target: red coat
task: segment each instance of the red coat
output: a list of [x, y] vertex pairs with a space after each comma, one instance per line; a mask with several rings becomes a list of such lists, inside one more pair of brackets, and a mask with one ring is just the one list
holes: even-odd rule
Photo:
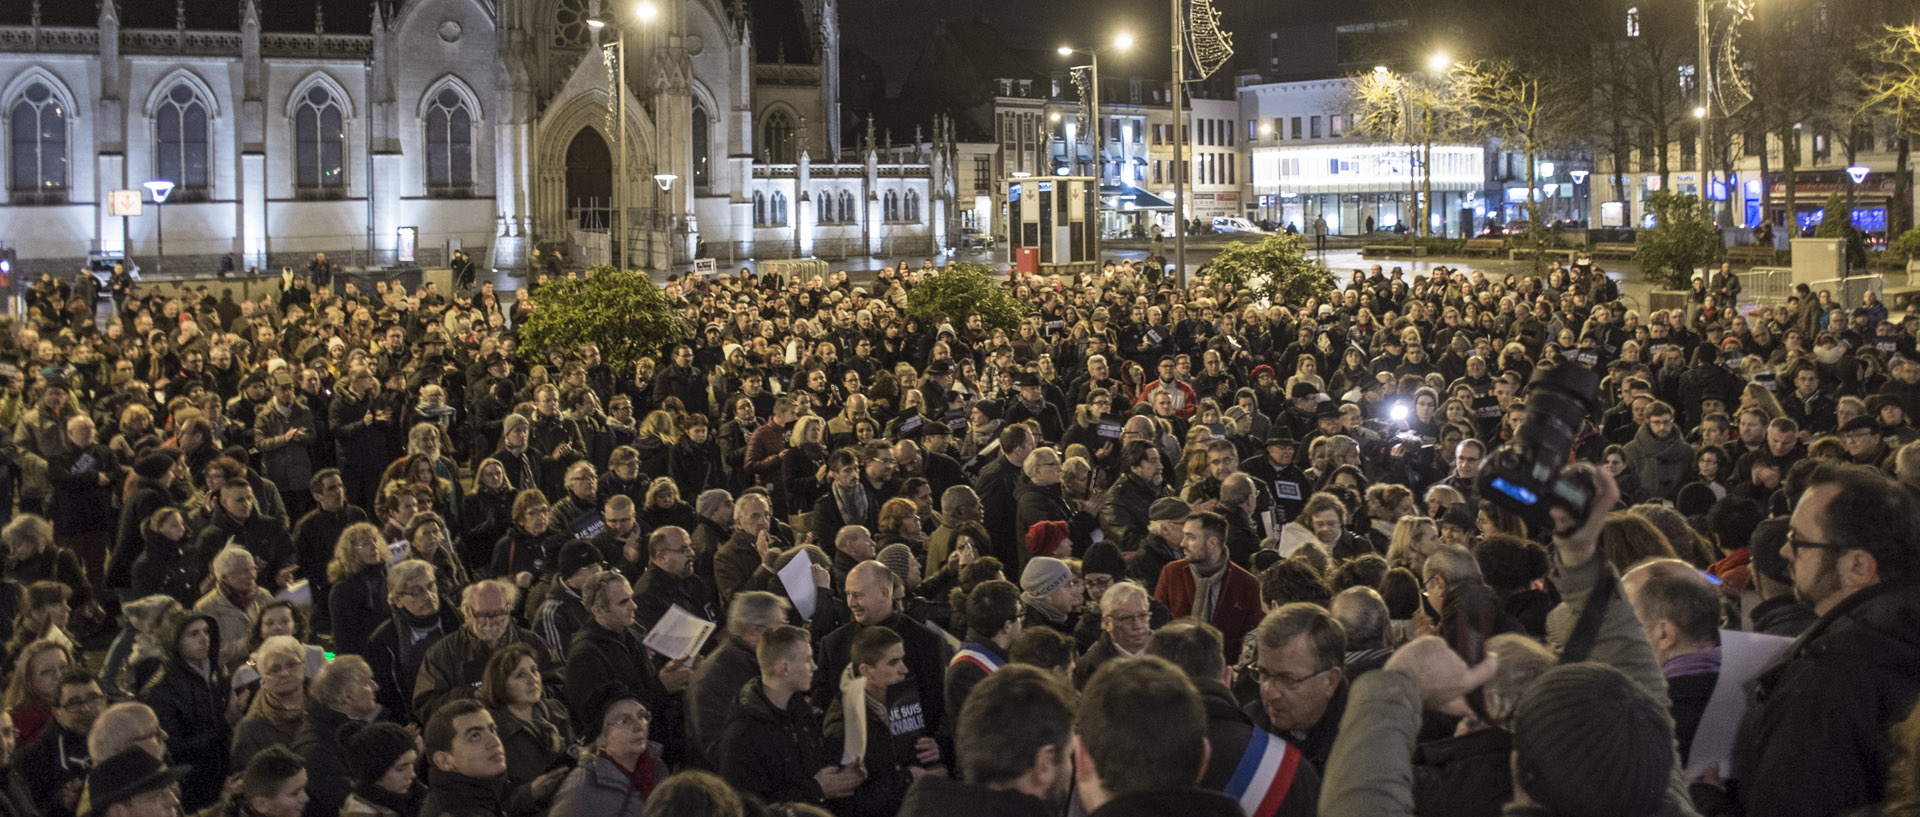
[[[1210, 623], [1222, 632], [1224, 657], [1229, 667], [1237, 662], [1241, 654], [1242, 640], [1258, 626], [1264, 615], [1258, 580], [1251, 572], [1229, 561]], [[1154, 598], [1166, 604], [1175, 618], [1190, 616], [1193, 607], [1195, 587], [1194, 577], [1185, 558], [1168, 564], [1162, 569], [1155, 587]]]

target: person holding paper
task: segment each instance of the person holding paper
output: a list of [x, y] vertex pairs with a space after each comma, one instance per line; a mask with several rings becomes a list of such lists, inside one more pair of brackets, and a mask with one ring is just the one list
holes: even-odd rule
[[588, 710], [586, 703], [593, 693], [609, 683], [620, 683], [637, 693], [650, 712], [659, 713], [653, 728], [654, 739], [663, 744], [668, 763], [678, 763], [684, 746], [679, 714], [682, 706], [680, 693], [686, 689], [692, 673], [691, 664], [672, 661], [657, 666], [653, 653], [644, 646], [641, 633], [634, 620], [636, 606], [632, 590], [625, 578], [614, 571], [602, 571], [586, 581], [581, 596], [591, 617], [575, 634], [567, 655], [566, 694], [576, 731], [585, 734], [602, 713]]
[[710, 587], [693, 570], [694, 553], [688, 532], [677, 526], [666, 526], [654, 530], [647, 538], [648, 563], [645, 571], [633, 585], [637, 607], [636, 620], [643, 629], [650, 629], [676, 603], [691, 614], [710, 621], [721, 622], [720, 610]]
[[[905, 681], [909, 674], [905, 662], [905, 647], [900, 635], [887, 627], [877, 626], [865, 629], [853, 641], [850, 667], [841, 679], [841, 692], [827, 709], [824, 733], [828, 747], [843, 746], [842, 761], [850, 760], [849, 752], [863, 758], [867, 777], [849, 797], [835, 805], [840, 817], [893, 817], [912, 782], [927, 774], [944, 775], [939, 746], [922, 725], [890, 718], [889, 689]], [[850, 721], [864, 717], [864, 728]]]

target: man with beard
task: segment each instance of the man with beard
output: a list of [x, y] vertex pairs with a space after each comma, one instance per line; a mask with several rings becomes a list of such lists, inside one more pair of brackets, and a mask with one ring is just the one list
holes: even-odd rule
[[1240, 656], [1240, 640], [1260, 623], [1260, 581], [1227, 556], [1227, 519], [1215, 513], [1202, 512], [1191, 515], [1182, 523], [1180, 545], [1188, 557], [1160, 569], [1160, 581], [1154, 585], [1153, 595], [1177, 618], [1193, 617], [1218, 627], [1225, 642], [1223, 658], [1230, 662]]
[[1163, 484], [1164, 463], [1160, 449], [1150, 440], [1137, 438], [1125, 441], [1121, 454], [1121, 464], [1124, 470], [1109, 489], [1100, 511], [1099, 520], [1105, 540], [1113, 542], [1125, 555], [1137, 552], [1149, 535], [1149, 511], [1157, 500], [1165, 495]]
[[1866, 468], [1843, 466], [1817, 469], [1792, 514], [1782, 556], [1787, 560], [1795, 594], [1821, 618], [1755, 680], [1733, 754], [1742, 779], [1737, 794], [1750, 812], [1786, 815], [1834, 814], [1878, 802], [1887, 795], [1889, 728], [1913, 707], [1920, 683], [1911, 669], [1920, 659], [1920, 637], [1910, 624], [1920, 613], [1920, 588], [1913, 542], [1920, 537], [1920, 525], [1911, 496], [1896, 483]]
[[1073, 714], [1068, 693], [1054, 677], [1037, 667], [1009, 664], [974, 687], [958, 717], [955, 745], [964, 783], [949, 777], [928, 775], [914, 782], [902, 804], [898, 817], [974, 817], [978, 815], [1004, 815], [1008, 817], [1042, 817], [1059, 812], [1066, 802], [1072, 778], [1071, 749]]

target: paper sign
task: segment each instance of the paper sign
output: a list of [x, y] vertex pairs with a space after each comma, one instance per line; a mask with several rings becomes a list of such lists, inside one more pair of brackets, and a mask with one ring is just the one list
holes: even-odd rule
[[1794, 642], [1789, 638], [1741, 631], [1721, 630], [1721, 670], [1714, 689], [1696, 730], [1688, 759], [1687, 773], [1690, 778], [1703, 774], [1710, 763], [1718, 763], [1721, 777], [1730, 780], [1737, 779], [1740, 771], [1733, 765], [1733, 751], [1736, 736], [1747, 707], [1746, 685]]
[[1097, 435], [1101, 438], [1106, 439], [1120, 439], [1122, 428], [1121, 424], [1114, 422], [1103, 422], [1099, 423]]
[[783, 568], [777, 574], [794, 608], [804, 620], [810, 620], [815, 610], [818, 589], [814, 583], [811, 568], [812, 562], [807, 552], [802, 550]]
[[309, 581], [303, 579], [292, 583], [275, 595], [276, 600], [290, 601], [300, 607], [307, 608], [312, 606], [312, 593]]
[[694, 658], [715, 629], [715, 623], [693, 615], [676, 604], [670, 607], [660, 620], [643, 639], [644, 644], [655, 652], [676, 661], [687, 663]]
[[843, 755], [840, 764], [844, 766], [863, 758], [867, 743], [866, 692], [867, 679], [849, 671], [843, 678], [840, 688], [843, 723], [845, 730], [843, 745]]

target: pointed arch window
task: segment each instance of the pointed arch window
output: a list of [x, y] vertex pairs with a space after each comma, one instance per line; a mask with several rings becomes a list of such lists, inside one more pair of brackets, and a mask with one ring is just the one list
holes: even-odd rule
[[767, 224], [766, 200], [764, 195], [760, 192], [755, 191], [753, 198], [753, 223], [758, 226]]
[[174, 200], [204, 199], [209, 193], [209, 105], [190, 84], [181, 80], [170, 87], [154, 112], [154, 121], [156, 144], [154, 170], [157, 178], [174, 181]]
[[900, 204], [898, 194], [894, 191], [888, 190], [883, 199], [883, 220], [891, 222], [900, 220]]
[[787, 199], [783, 192], [776, 191], [772, 198], [772, 225], [787, 225]]
[[775, 164], [790, 164], [796, 161], [796, 150], [793, 121], [784, 111], [775, 111], [768, 116], [763, 131], [768, 161]]
[[859, 212], [855, 207], [854, 198], [851, 192], [842, 190], [839, 195], [840, 209], [844, 222], [850, 224], [857, 223], [861, 220]]
[[693, 184], [698, 188], [710, 187], [711, 182], [710, 152], [708, 122], [708, 115], [703, 107], [697, 105], [693, 108], [691, 136]]
[[295, 185], [303, 195], [343, 195], [345, 190], [344, 123], [343, 107], [325, 87], [316, 86], [308, 90], [296, 111]]
[[920, 198], [917, 192], [911, 190], [906, 193], [904, 219], [907, 221], [916, 222], [920, 221]]
[[10, 201], [14, 204], [54, 204], [67, 202], [68, 180], [68, 115], [63, 105], [45, 82], [33, 82], [24, 88], [7, 108], [9, 147], [9, 181]]
[[816, 199], [818, 210], [818, 224], [836, 223], [835, 210], [835, 200], [832, 192], [822, 189]]
[[434, 97], [425, 115], [428, 196], [446, 198], [463, 198], [472, 195], [473, 177], [472, 144], [473, 140], [472, 113], [465, 101], [453, 88], [442, 88]]

